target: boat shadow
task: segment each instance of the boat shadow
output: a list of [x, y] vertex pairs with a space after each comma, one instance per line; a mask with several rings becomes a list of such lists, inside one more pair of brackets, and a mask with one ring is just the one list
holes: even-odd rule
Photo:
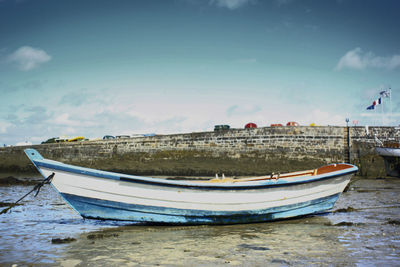
[[[194, 225], [132, 224], [84, 233], [79, 236], [76, 242], [70, 243], [59, 264], [68, 259], [78, 260], [81, 265], [112, 264], [112, 259], [118, 259], [121, 264], [154, 265], [192, 266], [197, 265], [223, 265], [227, 261], [242, 266], [279, 263], [285, 265], [307, 265], [316, 259], [327, 260], [326, 249], [334, 257], [336, 256], [341, 264], [348, 265], [349, 260], [343, 260], [347, 254], [346, 248], [340, 244], [339, 237], [341, 232], [340, 227], [333, 227], [329, 217], [322, 215], [316, 216], [304, 216], [291, 219], [260, 223], [223, 225]], [[102, 256], [107, 254], [107, 258]]]

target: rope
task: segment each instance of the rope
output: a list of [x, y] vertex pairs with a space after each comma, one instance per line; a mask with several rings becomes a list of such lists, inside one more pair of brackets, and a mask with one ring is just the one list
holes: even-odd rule
[[39, 194], [41, 187], [45, 185], [46, 184], [50, 184], [55, 174], [56, 173], [53, 173], [46, 178], [40, 183], [36, 185], [33, 189], [8, 207], [4, 209], [0, 212], [0, 214], [4, 214], [6, 213], [12, 208], [17, 205], [18, 201], [19, 202], [34, 191], [36, 190], [36, 192], [34, 196], [35, 197]]

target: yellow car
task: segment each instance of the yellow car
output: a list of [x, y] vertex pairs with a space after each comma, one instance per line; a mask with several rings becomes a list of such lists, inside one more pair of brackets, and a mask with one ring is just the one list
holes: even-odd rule
[[68, 142], [72, 142], [81, 141], [85, 140], [85, 137], [81, 136], [77, 136], [79, 137], [75, 137], [67, 140]]

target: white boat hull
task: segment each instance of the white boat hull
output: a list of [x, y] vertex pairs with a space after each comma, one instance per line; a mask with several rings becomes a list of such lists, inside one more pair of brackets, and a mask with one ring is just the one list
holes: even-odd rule
[[376, 147], [375, 150], [378, 155], [383, 156], [396, 157], [400, 157], [400, 148], [394, 148], [380, 147]]
[[357, 169], [355, 166], [332, 174], [316, 176], [311, 179], [306, 177], [278, 179], [274, 179], [236, 183], [226, 183], [216, 184], [191, 181], [168, 181], [147, 177], [141, 177], [102, 171], [68, 165], [44, 159], [31, 159], [45, 178], [54, 173], [52, 184], [68, 203], [85, 218], [124, 220], [143, 222], [178, 224], [219, 224], [242, 223], [266, 221], [323, 212], [331, 209]]

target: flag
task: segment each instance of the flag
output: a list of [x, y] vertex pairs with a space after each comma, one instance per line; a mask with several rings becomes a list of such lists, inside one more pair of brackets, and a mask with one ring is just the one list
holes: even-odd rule
[[373, 101], [372, 105], [367, 107], [367, 110], [371, 110], [375, 109], [375, 106], [382, 104], [382, 99], [381, 97], [377, 99], [378, 100]]
[[386, 90], [382, 91], [381, 90], [380, 95], [383, 97], [390, 97], [390, 91]]
[[370, 105], [372, 106], [367, 107], [367, 110], [373, 110], [375, 107], [375, 105]]
[[378, 99], [372, 102], [374, 103], [371, 105], [375, 106], [381, 104], [382, 102], [381, 98]]

